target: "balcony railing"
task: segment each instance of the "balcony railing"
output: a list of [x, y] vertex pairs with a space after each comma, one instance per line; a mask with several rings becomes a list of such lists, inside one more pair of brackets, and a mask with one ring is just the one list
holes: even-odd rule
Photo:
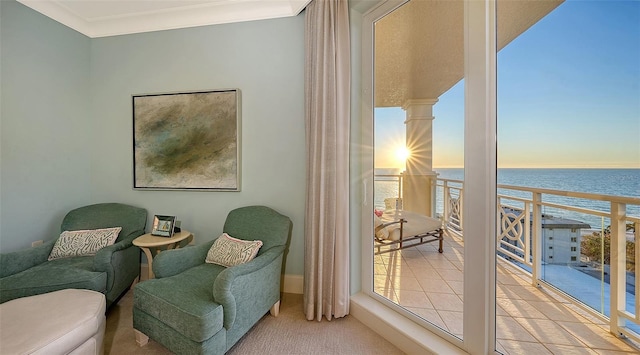
[[[531, 275], [531, 281], [534, 286], [548, 286], [561, 291], [575, 300], [578, 305], [595, 312], [609, 320], [609, 330], [614, 334], [628, 337], [640, 343], [640, 284], [635, 277], [640, 271], [640, 249], [634, 247], [640, 236], [640, 213], [627, 213], [632, 209], [640, 210], [640, 198], [607, 195], [507, 185], [498, 185], [497, 202], [497, 222], [496, 250], [499, 258], [517, 265]], [[436, 179], [436, 212], [448, 232], [463, 238], [463, 227], [464, 181], [451, 179]], [[398, 188], [389, 188], [395, 194], [375, 197], [381, 201], [387, 197], [402, 197], [402, 175], [386, 175], [380, 179], [376, 175], [376, 184], [397, 184]]]

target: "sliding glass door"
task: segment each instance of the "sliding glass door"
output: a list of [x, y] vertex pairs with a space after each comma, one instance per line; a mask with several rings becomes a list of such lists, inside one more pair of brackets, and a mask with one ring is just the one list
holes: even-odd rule
[[431, 0], [410, 0], [376, 21], [374, 25], [374, 86], [373, 95], [374, 157], [373, 210], [374, 230], [373, 291], [412, 315], [459, 338], [463, 337], [464, 242], [460, 217], [463, 172], [464, 70], [463, 1], [451, 2]]

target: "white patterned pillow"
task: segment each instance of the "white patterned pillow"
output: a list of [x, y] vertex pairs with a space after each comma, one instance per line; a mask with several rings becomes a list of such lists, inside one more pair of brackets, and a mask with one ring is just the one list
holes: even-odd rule
[[120, 227], [90, 230], [64, 231], [57, 240], [49, 256], [48, 260], [77, 256], [95, 255], [97, 251], [106, 246], [114, 244], [122, 228]]
[[234, 238], [225, 233], [224, 233], [218, 238], [217, 238], [209, 250], [206, 257], [205, 262], [210, 263], [217, 264], [222, 266], [229, 267], [245, 263], [253, 259], [257, 254], [263, 242], [259, 240], [249, 241]]
[[[382, 227], [383, 223], [381, 219], [376, 215], [374, 215], [374, 232], [379, 239], [388, 239], [389, 237], [389, 232], [386, 227]], [[377, 227], [381, 227], [379, 231]]]

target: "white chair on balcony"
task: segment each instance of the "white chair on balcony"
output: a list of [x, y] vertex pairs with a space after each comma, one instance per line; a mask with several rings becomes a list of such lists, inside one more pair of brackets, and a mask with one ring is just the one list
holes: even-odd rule
[[376, 251], [376, 255], [433, 242], [439, 242], [438, 252], [443, 253], [443, 233], [442, 222], [438, 219], [402, 209], [402, 198], [388, 198], [384, 200], [386, 210], [381, 214], [374, 215], [374, 239]]

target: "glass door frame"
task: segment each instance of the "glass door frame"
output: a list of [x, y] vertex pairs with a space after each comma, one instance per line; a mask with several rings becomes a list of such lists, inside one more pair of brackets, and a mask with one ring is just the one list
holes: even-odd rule
[[[465, 110], [464, 165], [465, 194], [464, 215], [465, 245], [463, 327], [463, 341], [423, 320], [419, 323], [424, 326], [425, 332], [430, 332], [470, 353], [479, 354], [495, 353], [496, 344], [495, 326], [496, 290], [496, 167], [497, 161], [496, 94], [496, 1], [464, 0]], [[395, 305], [373, 291], [373, 185], [373, 146], [374, 30], [374, 25], [376, 21], [406, 2], [408, 0], [385, 0], [363, 15], [362, 28], [362, 136], [361, 161], [363, 192], [361, 218], [362, 243], [361, 258], [361, 289], [363, 293], [405, 317], [417, 322], [417, 317]]]

